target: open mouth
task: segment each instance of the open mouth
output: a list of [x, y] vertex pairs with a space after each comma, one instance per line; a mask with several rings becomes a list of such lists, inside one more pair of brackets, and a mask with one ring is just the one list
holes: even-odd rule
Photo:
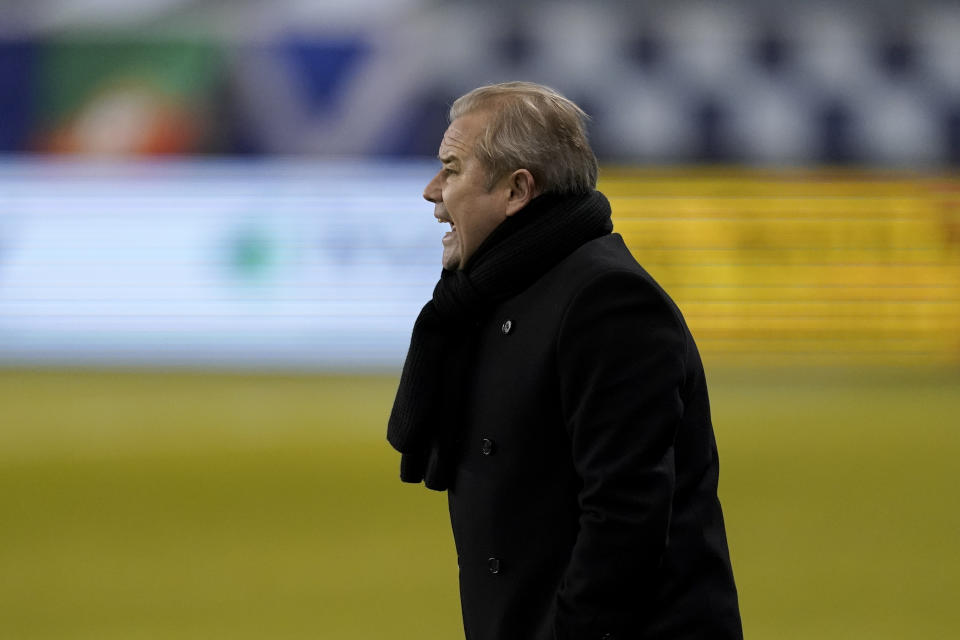
[[453, 246], [457, 239], [457, 231], [456, 226], [452, 220], [438, 218], [438, 222], [442, 224], [450, 224], [450, 230], [443, 234], [442, 241], [443, 245], [448, 248]]
[[438, 223], [443, 224], [449, 224], [450, 226], [450, 231], [453, 232], [457, 229], [456, 228], [455, 224], [452, 220], [448, 219], [443, 219], [438, 217], [437, 219]]

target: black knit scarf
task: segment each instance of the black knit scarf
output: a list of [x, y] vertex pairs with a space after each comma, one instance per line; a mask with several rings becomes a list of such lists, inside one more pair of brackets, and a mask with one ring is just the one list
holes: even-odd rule
[[492, 232], [472, 256], [465, 270], [444, 270], [430, 300], [422, 309], [414, 325], [411, 341], [388, 426], [387, 439], [401, 454], [401, 481], [417, 483], [423, 481], [428, 488], [441, 491], [448, 487], [452, 470], [451, 449], [458, 434], [460, 414], [470, 371], [478, 323], [484, 313], [498, 303], [521, 292], [580, 246], [613, 230], [608, 200], [598, 191], [575, 195], [546, 194], [536, 197], [523, 210], [508, 218]]

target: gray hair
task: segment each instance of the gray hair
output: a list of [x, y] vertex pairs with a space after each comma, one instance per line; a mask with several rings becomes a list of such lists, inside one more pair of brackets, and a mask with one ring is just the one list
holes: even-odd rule
[[598, 171], [597, 160], [588, 143], [585, 126], [589, 116], [573, 102], [549, 87], [527, 82], [509, 82], [479, 87], [460, 97], [452, 105], [449, 114], [450, 121], [472, 112], [490, 110], [491, 117], [486, 129], [476, 140], [474, 152], [488, 173], [488, 190], [501, 178], [513, 171], [522, 168], [530, 171], [539, 192], [583, 193], [595, 189]]

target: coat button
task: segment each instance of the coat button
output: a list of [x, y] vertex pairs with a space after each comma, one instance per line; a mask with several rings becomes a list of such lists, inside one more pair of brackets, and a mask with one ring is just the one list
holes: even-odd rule
[[513, 325], [511, 320], [508, 319], [502, 324], [501, 329], [502, 333], [505, 335], [509, 334], [512, 330]]
[[495, 444], [492, 440], [484, 437], [481, 441], [481, 451], [482, 455], [488, 456], [493, 454], [495, 450]]
[[487, 562], [489, 572], [494, 575], [499, 574], [500, 570], [500, 560], [495, 557], [490, 557]]

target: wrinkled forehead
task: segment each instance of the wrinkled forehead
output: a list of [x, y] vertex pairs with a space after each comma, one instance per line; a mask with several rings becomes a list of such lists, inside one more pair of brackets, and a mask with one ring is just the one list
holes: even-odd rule
[[464, 115], [454, 120], [447, 128], [441, 142], [438, 155], [442, 161], [447, 157], [455, 157], [463, 160], [472, 155], [475, 141], [482, 131], [486, 123], [487, 114], [480, 112], [472, 112]]
[[472, 150], [473, 142], [472, 138], [457, 125], [457, 121], [451, 123], [444, 134], [440, 145], [438, 154], [441, 160], [453, 157], [464, 159], [469, 156]]

